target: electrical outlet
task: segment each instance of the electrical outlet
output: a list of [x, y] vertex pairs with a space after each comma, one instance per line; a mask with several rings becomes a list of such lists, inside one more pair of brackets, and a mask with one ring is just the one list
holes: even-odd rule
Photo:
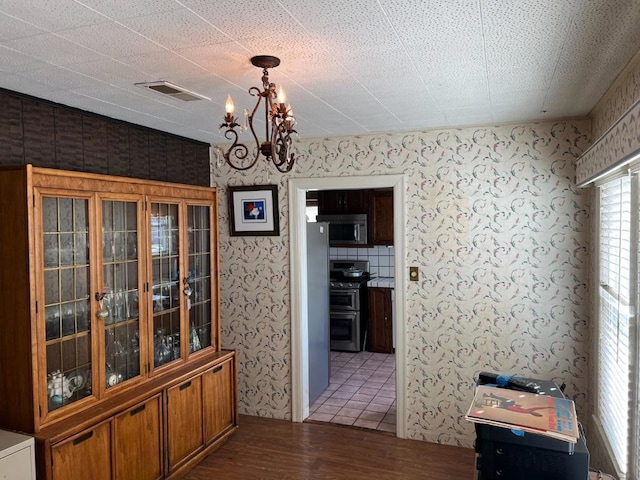
[[411, 281], [418, 281], [419, 279], [419, 272], [418, 267], [410, 267], [409, 272], [410, 272], [409, 279]]

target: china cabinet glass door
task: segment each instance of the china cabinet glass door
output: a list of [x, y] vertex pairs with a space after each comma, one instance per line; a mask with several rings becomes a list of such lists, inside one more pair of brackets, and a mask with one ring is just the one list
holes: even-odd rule
[[187, 206], [188, 236], [188, 288], [186, 292], [188, 296], [187, 304], [189, 319], [189, 351], [194, 352], [211, 345], [212, 332], [211, 315], [212, 298], [211, 293], [211, 230], [210, 207], [206, 206]]
[[159, 367], [181, 357], [181, 323], [180, 298], [181, 294], [179, 228], [179, 205], [168, 203], [151, 203], [151, 228], [151, 264], [152, 284], [151, 288], [153, 317], [153, 332], [154, 344], [153, 357], [154, 367]]
[[45, 333], [48, 410], [52, 411], [91, 395], [92, 355], [92, 342], [90, 298], [89, 233], [89, 200], [85, 198], [70, 198], [42, 196], [42, 223]]
[[102, 222], [103, 234], [102, 243], [103, 297], [99, 302], [104, 315], [105, 388], [110, 388], [126, 380], [140, 375], [140, 343], [138, 234], [138, 201], [112, 201], [102, 200]]

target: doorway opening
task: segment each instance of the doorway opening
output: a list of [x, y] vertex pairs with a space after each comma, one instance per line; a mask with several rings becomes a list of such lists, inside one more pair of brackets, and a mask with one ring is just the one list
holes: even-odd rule
[[[356, 374], [357, 367], [366, 366], [369, 371], [374, 367], [377, 372], [376, 381], [379, 396], [387, 396], [390, 402], [384, 415], [388, 423], [392, 403], [395, 410], [395, 434], [401, 438], [405, 437], [406, 362], [405, 347], [406, 320], [405, 315], [405, 228], [405, 180], [403, 175], [382, 175], [366, 177], [354, 177], [289, 179], [290, 210], [289, 214], [290, 226], [292, 317], [292, 421], [301, 422], [310, 415], [309, 390], [308, 312], [306, 307], [308, 300], [306, 252], [307, 247], [306, 230], [306, 192], [320, 190], [348, 190], [384, 188], [392, 188], [394, 200], [394, 232], [393, 275], [395, 279], [395, 354], [381, 354], [366, 352], [349, 354], [345, 352], [331, 352], [335, 374], [346, 367], [342, 374], [351, 378]], [[381, 381], [386, 371], [388, 377]], [[390, 395], [391, 391], [395, 391], [393, 399]]]

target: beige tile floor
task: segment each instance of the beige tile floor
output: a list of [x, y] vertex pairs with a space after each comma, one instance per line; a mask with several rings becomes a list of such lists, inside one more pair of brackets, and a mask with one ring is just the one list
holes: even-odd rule
[[309, 420], [336, 423], [392, 432], [396, 429], [395, 355], [366, 352], [351, 353], [345, 352], [331, 352], [331, 368], [330, 385], [310, 408]]

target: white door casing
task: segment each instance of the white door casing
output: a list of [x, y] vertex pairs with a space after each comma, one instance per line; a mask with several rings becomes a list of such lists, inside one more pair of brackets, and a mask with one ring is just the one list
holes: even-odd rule
[[292, 421], [301, 423], [309, 414], [308, 353], [307, 276], [306, 253], [306, 191], [382, 188], [393, 188], [394, 202], [394, 234], [396, 319], [395, 328], [396, 348], [395, 352], [396, 364], [396, 405], [397, 413], [396, 436], [400, 438], [406, 437], [406, 335], [406, 285], [408, 270], [406, 263], [406, 237], [405, 230], [406, 220], [405, 203], [406, 181], [404, 175], [380, 175], [376, 176], [358, 176], [311, 178], [296, 178], [288, 180], [289, 206], [291, 303], [291, 330], [292, 346], [291, 350], [292, 394]]

